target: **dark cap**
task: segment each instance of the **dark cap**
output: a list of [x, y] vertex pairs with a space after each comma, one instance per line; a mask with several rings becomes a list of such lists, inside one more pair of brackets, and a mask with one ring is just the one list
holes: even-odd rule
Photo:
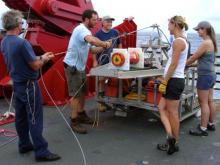
[[207, 21], [202, 21], [200, 22], [199, 22], [197, 26], [193, 28], [193, 29], [197, 31], [201, 28], [209, 29], [211, 26], [211, 24]]
[[102, 21], [108, 21], [109, 20], [114, 21], [115, 19], [109, 16], [104, 16], [103, 18], [102, 16]]

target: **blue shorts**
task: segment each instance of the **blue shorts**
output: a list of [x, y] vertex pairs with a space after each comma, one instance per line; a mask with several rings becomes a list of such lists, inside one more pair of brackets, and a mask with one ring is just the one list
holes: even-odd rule
[[209, 89], [214, 87], [216, 80], [216, 75], [198, 75], [197, 84], [197, 89], [204, 90], [209, 90]]

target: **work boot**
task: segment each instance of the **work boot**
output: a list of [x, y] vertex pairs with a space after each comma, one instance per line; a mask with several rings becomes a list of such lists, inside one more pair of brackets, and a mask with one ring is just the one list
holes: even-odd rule
[[87, 132], [87, 130], [85, 128], [81, 126], [79, 121], [77, 117], [76, 119], [71, 119], [71, 124], [70, 125], [73, 131], [78, 133], [81, 134], [86, 134]]
[[172, 153], [176, 152], [176, 139], [173, 137], [168, 137], [167, 144], [168, 144], [167, 153], [169, 155], [174, 154]]
[[24, 154], [34, 150], [34, 149], [33, 145], [29, 145], [27, 146], [26, 146], [19, 148], [19, 152], [20, 154]]
[[87, 124], [92, 124], [95, 122], [89, 117], [88, 116], [84, 110], [83, 112], [79, 112], [78, 115], [78, 120], [80, 123]]
[[105, 112], [107, 108], [107, 107], [102, 104], [101, 105], [99, 102], [98, 107], [99, 112]]
[[43, 162], [56, 161], [62, 158], [58, 155], [53, 153], [50, 153], [49, 155], [41, 157], [37, 157], [34, 159], [38, 162]]

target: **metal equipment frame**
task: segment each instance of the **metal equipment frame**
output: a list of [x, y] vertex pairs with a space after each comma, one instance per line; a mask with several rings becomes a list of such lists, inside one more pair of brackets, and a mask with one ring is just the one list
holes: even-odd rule
[[[104, 65], [90, 70], [90, 74], [91, 76], [95, 76], [96, 78], [96, 88], [95, 86], [96, 93], [96, 97], [95, 97], [97, 102], [108, 105], [120, 105], [124, 107], [123, 110], [125, 112], [131, 107], [141, 108], [142, 109], [149, 110], [155, 114], [155, 115], [159, 117], [158, 106], [156, 102], [156, 96], [157, 92], [155, 92], [154, 99], [154, 104], [149, 103], [141, 100], [142, 90], [142, 82], [143, 78], [159, 76], [163, 76], [163, 69], [151, 69], [147, 68], [143, 69], [126, 71], [114, 70], [109, 69], [109, 64]], [[194, 115], [200, 108], [198, 104], [195, 87], [195, 75], [196, 71], [194, 68], [190, 68], [186, 70], [185, 75], [186, 75], [185, 80], [185, 87], [184, 91], [181, 96], [179, 108], [179, 113], [180, 121], [182, 121]], [[99, 93], [100, 84], [99, 81], [100, 77], [111, 77], [116, 78], [119, 80], [118, 89], [118, 96], [116, 97], [112, 97], [104, 96]], [[123, 97], [122, 92], [123, 83], [122, 79], [137, 79], [138, 81], [138, 96], [137, 100], [130, 100]]]

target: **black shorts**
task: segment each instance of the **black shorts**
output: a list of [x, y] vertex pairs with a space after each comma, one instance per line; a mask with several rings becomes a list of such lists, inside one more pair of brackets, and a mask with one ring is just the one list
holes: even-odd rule
[[166, 94], [163, 94], [163, 97], [166, 99], [175, 100], [179, 100], [182, 93], [184, 89], [185, 83], [185, 79], [183, 78], [172, 78], [168, 81], [166, 91]]

